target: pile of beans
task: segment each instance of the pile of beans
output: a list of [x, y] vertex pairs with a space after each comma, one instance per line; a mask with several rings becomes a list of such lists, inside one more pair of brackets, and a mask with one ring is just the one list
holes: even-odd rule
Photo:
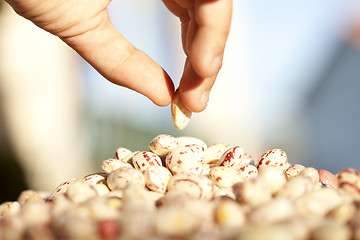
[[73, 179], [63, 183], [50, 194], [44, 194], [29, 190], [22, 192], [17, 201], [0, 204], [0, 240], [35, 239], [49, 240], [56, 239], [74, 239], [78, 240], [107, 239], [194, 239], [259, 240], [263, 239], [290, 240], [331, 240], [360, 239], [360, 173], [354, 169], [345, 169], [334, 175], [326, 171], [289, 163], [285, 152], [280, 149], [271, 149], [255, 160], [240, 147], [220, 143], [207, 146], [202, 140], [191, 137], [178, 137], [162, 134], [155, 137], [149, 144], [149, 150], [132, 152], [125, 148], [117, 149], [114, 158], [104, 160], [101, 167], [104, 172], [92, 174], [79, 179]]

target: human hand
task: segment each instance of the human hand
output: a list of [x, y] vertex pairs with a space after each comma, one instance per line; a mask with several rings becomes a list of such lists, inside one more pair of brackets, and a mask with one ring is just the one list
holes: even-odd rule
[[164, 3], [173, 14], [179, 17], [182, 25], [182, 42], [184, 51], [187, 57], [183, 74], [179, 87], [179, 91], [181, 99], [186, 108], [193, 112], [201, 112], [206, 108], [210, 91], [215, 82], [218, 73], [222, 65], [222, 60], [226, 42], [230, 28], [232, 13], [232, 0], [163, 0]]
[[[137, 49], [120, 34], [110, 21], [107, 8], [111, 0], [6, 0], [18, 14], [28, 19], [41, 28], [57, 36], [76, 51], [100, 73], [111, 82], [129, 88], [142, 94], [152, 100], [156, 105], [165, 106], [170, 103], [174, 93], [174, 85], [167, 73], [147, 55]], [[202, 110], [207, 106], [198, 101], [201, 90], [209, 90], [213, 84], [220, 65], [215, 71], [210, 67], [206, 67], [207, 62], [201, 60], [201, 55], [213, 45], [218, 46], [218, 36], [213, 42], [210, 38], [214, 38], [214, 30], [210, 34], [203, 30], [210, 28], [209, 23], [217, 27], [221, 24], [208, 22], [210, 17], [213, 19], [214, 14], [208, 11], [222, 12], [221, 9], [214, 10], [215, 5], [219, 5], [220, 2], [230, 2], [230, 0], [212, 1], [198, 0], [200, 1], [189, 1], [189, 6], [181, 7], [184, 1], [179, 1], [180, 6], [171, 1], [164, 1], [170, 10], [182, 19], [183, 27], [183, 32], [191, 29], [191, 34], [182, 34], [192, 39], [183, 41], [185, 51], [189, 59], [186, 64], [180, 86], [180, 91], [185, 105], [191, 110], [197, 112]], [[184, 12], [201, 13], [198, 18], [205, 23], [204, 27], [199, 27], [191, 21], [187, 24], [191, 17], [185, 17]], [[199, 50], [196, 46], [202, 45], [201, 40], [206, 44]], [[229, 28], [221, 30], [227, 34]], [[216, 28], [215, 34], [218, 34], [220, 29]], [[220, 56], [224, 47], [220, 46]], [[194, 47], [190, 49], [190, 41]], [[225, 44], [226, 36], [223, 43]]]

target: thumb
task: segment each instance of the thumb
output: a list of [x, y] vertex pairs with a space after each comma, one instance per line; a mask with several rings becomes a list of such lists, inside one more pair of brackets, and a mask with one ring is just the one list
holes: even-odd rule
[[107, 11], [104, 11], [100, 23], [86, 32], [74, 36], [62, 37], [62, 40], [76, 51], [103, 76], [110, 81], [116, 84], [133, 90], [147, 97], [158, 106], [166, 106], [171, 102], [174, 91], [173, 83], [167, 73], [147, 55], [141, 51], [137, 49], [120, 34], [110, 21]]

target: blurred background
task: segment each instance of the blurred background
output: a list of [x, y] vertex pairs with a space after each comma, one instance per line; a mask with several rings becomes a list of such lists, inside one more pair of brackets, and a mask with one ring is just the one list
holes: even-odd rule
[[[287, 153], [290, 163], [299, 163], [320, 169], [326, 169], [334, 173], [348, 167], [360, 169], [360, 162], [357, 158], [357, 151], [360, 147], [360, 16], [360, 2], [356, 0], [280, 1], [257, 1], [235, 0], [232, 26], [225, 53], [223, 67], [212, 91], [207, 109], [202, 113], [194, 114], [188, 127], [180, 132], [173, 127], [169, 107], [160, 108], [141, 95], [108, 82], [59, 39], [38, 28], [28, 21], [16, 15], [3, 0], [0, 4], [0, 201], [15, 200], [21, 191], [29, 188], [37, 190], [50, 191], [63, 181], [101, 170], [100, 165], [104, 159], [113, 157], [116, 148], [122, 146], [134, 150], [146, 150], [150, 140], [158, 134], [167, 133], [176, 136], [186, 135], [200, 138], [208, 144], [223, 142], [241, 146], [257, 160], [263, 152], [273, 148], [282, 148]], [[179, 21], [163, 5], [160, 0], [124, 0], [111, 2], [109, 8], [112, 21], [122, 34], [138, 48], [148, 54], [166, 70], [178, 86], [185, 59], [181, 46]]]

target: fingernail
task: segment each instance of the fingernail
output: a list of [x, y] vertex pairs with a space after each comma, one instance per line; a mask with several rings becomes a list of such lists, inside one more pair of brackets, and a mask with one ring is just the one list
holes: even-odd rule
[[202, 93], [201, 98], [202, 99], [200, 99], [202, 104], [207, 105], [207, 104], [209, 100], [209, 91], [206, 91]]

